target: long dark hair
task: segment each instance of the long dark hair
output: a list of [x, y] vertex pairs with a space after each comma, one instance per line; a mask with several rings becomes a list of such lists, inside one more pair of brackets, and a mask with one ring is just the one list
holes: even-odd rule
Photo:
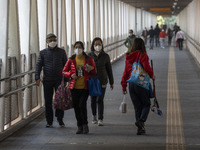
[[131, 48], [129, 52], [128, 50], [128, 53], [132, 53], [134, 51], [139, 50], [143, 52], [141, 53], [146, 53], [146, 49], [145, 44], [143, 40], [144, 39], [139, 38], [135, 38]]
[[104, 48], [102, 39], [98, 37], [97, 37], [93, 39], [91, 47], [91, 51], [96, 51], [94, 49], [94, 45], [95, 41], [99, 41], [98, 40], [102, 43], [102, 51], [104, 51]]

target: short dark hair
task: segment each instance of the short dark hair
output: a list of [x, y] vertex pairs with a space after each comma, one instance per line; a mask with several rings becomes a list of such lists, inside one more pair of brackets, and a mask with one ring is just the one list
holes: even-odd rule
[[102, 46], [102, 51], [104, 51], [103, 42], [101, 38], [97, 37], [93, 39], [91, 47], [91, 51], [94, 51], [94, 45], [95, 41], [99, 40], [100, 42], [101, 40]]
[[84, 50], [84, 46], [83, 42], [79, 41], [77, 41], [76, 43], [75, 41], [74, 47], [74, 49], [76, 45], [79, 44], [80, 44], [82, 49]]
[[46, 38], [46, 39], [53, 38], [51, 37], [57, 38], [57, 36], [55, 34], [51, 33], [47, 35]]

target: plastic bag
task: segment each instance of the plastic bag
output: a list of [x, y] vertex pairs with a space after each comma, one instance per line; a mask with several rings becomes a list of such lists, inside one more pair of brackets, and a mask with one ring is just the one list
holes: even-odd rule
[[121, 113], [126, 113], [127, 111], [127, 106], [125, 100], [125, 94], [123, 97], [123, 100], [120, 105], [119, 109]]

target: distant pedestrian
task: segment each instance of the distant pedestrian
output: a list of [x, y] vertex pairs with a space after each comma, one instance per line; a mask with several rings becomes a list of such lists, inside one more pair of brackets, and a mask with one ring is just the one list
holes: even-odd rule
[[150, 41], [150, 49], [153, 49], [154, 43], [154, 39], [155, 31], [153, 30], [153, 26], [151, 26], [149, 31]]
[[84, 46], [82, 42], [78, 41], [74, 44], [75, 54], [70, 57], [64, 67], [63, 72], [63, 73], [65, 77], [70, 79], [69, 88], [71, 90], [73, 105], [77, 122], [78, 129], [76, 133], [77, 134], [85, 134], [89, 133], [88, 123], [87, 116], [87, 101], [89, 94], [88, 85], [88, 81], [90, 77], [90, 75], [96, 75], [96, 69], [94, 60], [84, 52]]
[[165, 48], [164, 45], [165, 39], [167, 36], [167, 35], [164, 31], [164, 29], [162, 29], [159, 35], [160, 44], [161, 48]]
[[158, 25], [159, 24], [157, 24], [154, 30], [155, 32], [155, 37], [154, 35], [155, 39], [156, 47], [160, 46], [159, 37], [160, 31], [161, 31]]
[[180, 28], [178, 28], [178, 31], [176, 35], [176, 40], [178, 44], [179, 48], [179, 50], [182, 50], [183, 49], [183, 45], [184, 35], [183, 30], [182, 32]]
[[145, 28], [142, 33], [142, 35], [144, 39], [145, 44], [146, 46], [147, 42], [148, 31], [146, 27]]
[[[103, 126], [104, 110], [104, 97], [106, 90], [107, 84], [109, 78], [109, 82], [111, 90], [113, 90], [114, 86], [114, 81], [111, 63], [109, 55], [104, 51], [103, 42], [101, 38], [97, 37], [93, 40], [91, 48], [91, 53], [89, 53], [89, 57], [90, 56], [94, 59], [97, 71], [97, 76], [100, 82], [102, 90], [102, 95], [100, 96], [91, 96], [91, 105], [93, 117], [92, 122], [94, 124], [98, 124], [98, 126]], [[97, 115], [97, 109], [98, 111], [98, 117]], [[98, 121], [97, 119], [98, 118]]]
[[168, 41], [168, 46], [171, 46], [171, 43], [173, 35], [173, 32], [169, 27], [167, 31]]
[[133, 33], [133, 31], [131, 28], [129, 31], [129, 35], [126, 39], [124, 43], [124, 45], [128, 48], [128, 52], [130, 50], [133, 44], [133, 42], [136, 37]]
[[[146, 50], [144, 42], [141, 38], [136, 38], [132, 47], [131, 50], [126, 53], [125, 67], [121, 81], [122, 91], [123, 89], [123, 94], [126, 94], [127, 92], [127, 81], [130, 77], [132, 70], [132, 65], [134, 62], [138, 62], [139, 56], [140, 58], [140, 63], [144, 69], [150, 76], [153, 79], [155, 79], [152, 69], [149, 64], [149, 58], [146, 52]], [[135, 125], [138, 127], [137, 132], [138, 135], [144, 134], [145, 132], [144, 122], [147, 120], [150, 109], [150, 105], [151, 105], [149, 96], [149, 92], [148, 90], [133, 83], [129, 82], [129, 92], [133, 105], [134, 105], [135, 113], [136, 120]]]
[[[53, 115], [52, 102], [54, 90], [55, 92], [61, 83], [62, 77], [62, 70], [67, 60], [67, 56], [65, 51], [57, 46], [57, 36], [51, 33], [46, 36], [46, 42], [48, 46], [49, 47], [41, 51], [37, 62], [36, 65], [35, 78], [37, 86], [39, 86], [41, 81], [40, 76], [40, 74], [43, 68], [43, 85], [44, 89], [45, 107], [45, 112], [46, 120], [47, 122], [46, 127], [52, 127], [53, 123]], [[59, 109], [55, 109], [55, 115], [60, 126], [65, 126], [63, 119], [64, 115], [64, 111]]]

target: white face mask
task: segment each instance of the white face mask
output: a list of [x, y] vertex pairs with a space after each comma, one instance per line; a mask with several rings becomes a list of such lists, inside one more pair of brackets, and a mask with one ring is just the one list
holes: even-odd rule
[[98, 45], [94, 47], [95, 51], [100, 51], [102, 48], [102, 46]]
[[49, 46], [49, 47], [53, 48], [56, 47], [57, 43], [58, 42], [53, 41], [48, 44]]
[[130, 33], [129, 32], [129, 36], [132, 36], [134, 34]]
[[75, 52], [76, 55], [81, 55], [83, 51], [82, 49], [78, 48], [76, 48], [74, 52]]

